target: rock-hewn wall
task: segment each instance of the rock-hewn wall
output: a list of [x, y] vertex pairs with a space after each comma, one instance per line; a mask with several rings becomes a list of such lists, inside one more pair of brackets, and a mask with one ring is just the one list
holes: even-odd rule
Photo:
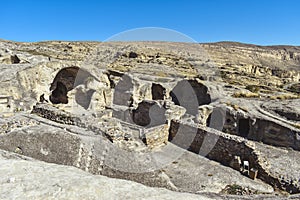
[[213, 129], [208, 128], [204, 128], [194, 127], [190, 125], [183, 123], [179, 121], [172, 121], [169, 132], [169, 141], [181, 147], [198, 154], [206, 156], [210, 159], [215, 160], [224, 165], [230, 166], [235, 156], [239, 156], [242, 161], [249, 161], [249, 168], [254, 168], [258, 170], [258, 177], [268, 183], [275, 187], [288, 191], [291, 193], [300, 193], [300, 184], [295, 183], [288, 181], [282, 181], [280, 177], [276, 174], [271, 174], [268, 167], [267, 161], [260, 157], [260, 153], [255, 148], [255, 144], [252, 142], [240, 137], [232, 135], [228, 135]]

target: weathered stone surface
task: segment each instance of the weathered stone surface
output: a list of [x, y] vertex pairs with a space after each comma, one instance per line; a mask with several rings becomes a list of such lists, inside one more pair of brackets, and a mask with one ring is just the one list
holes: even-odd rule
[[131, 199], [187, 199], [213, 199], [203, 195], [198, 195], [186, 193], [173, 192], [166, 189], [158, 188], [151, 188], [134, 182], [111, 178], [99, 175], [96, 176], [78, 169], [71, 167], [47, 163], [20, 156], [0, 150], [0, 187], [1, 185], [0, 199], [122, 199], [126, 198]]
[[[205, 192], [226, 193], [277, 193], [278, 188], [281, 192], [299, 193], [299, 184], [297, 183], [299, 163], [295, 162], [300, 147], [299, 102], [299, 94], [296, 87], [299, 81], [300, 47], [279, 46], [265, 47], [235, 43], [195, 44], [151, 42], [115, 42], [111, 43], [67, 42], [18, 43], [0, 40], [0, 92], [0, 148], [48, 162], [77, 167], [93, 174], [132, 180], [149, 186], [166, 188], [184, 192], [201, 193]], [[231, 165], [236, 156], [250, 164], [250, 168], [258, 170], [257, 181], [247, 177], [247, 169]], [[197, 156], [191, 152], [206, 156], [206, 158]], [[265, 194], [265, 198], [274, 198]], [[290, 164], [281, 168], [286, 162]]]
[[[160, 134], [151, 134], [145, 133], [146, 142], [152, 149], [154, 144], [157, 155], [145, 152], [145, 148], [139, 149], [133, 138], [129, 138], [124, 148], [117, 141], [125, 141], [118, 139], [116, 134], [113, 139], [115, 146], [100, 136], [92, 132], [71, 125], [54, 123], [47, 124], [47, 121], [42, 118], [38, 118], [33, 115], [29, 115], [31, 122], [30, 127], [20, 127], [0, 137], [0, 148], [15, 152], [48, 162], [74, 166], [94, 174], [100, 174], [112, 177], [136, 181], [151, 186], [160, 187], [189, 192], [206, 192], [210, 191], [219, 192], [227, 185], [238, 184], [246, 188], [250, 188], [254, 191], [266, 193], [272, 192], [272, 188], [266, 184], [253, 181], [245, 177], [239, 182], [240, 178], [240, 174], [205, 158], [194, 155], [171, 144], [169, 144], [163, 148], [157, 148], [160, 143], [156, 138]], [[212, 181], [210, 176], [205, 176], [200, 178], [194, 179], [187, 178], [187, 173], [193, 169], [191, 175], [196, 174], [200, 175], [205, 174], [211, 169], [214, 177]], [[228, 178], [224, 179], [223, 174], [228, 174]], [[26, 121], [25, 117], [18, 119]], [[137, 154], [131, 152], [137, 150]], [[219, 184], [212, 184], [219, 181]], [[194, 168], [199, 164], [199, 168]]]
[[208, 124], [210, 124], [208, 122], [210, 114], [213, 112], [213, 107], [208, 105], [201, 105], [203, 106], [199, 106], [198, 110], [198, 114], [197, 119], [199, 119], [199, 124], [206, 126]]
[[281, 101], [281, 102], [280, 106], [278, 106], [276, 101], [266, 102], [261, 107], [275, 115], [280, 116], [288, 120], [298, 122], [300, 121], [300, 101], [294, 100], [287, 100], [285, 101]]
[[[269, 162], [275, 162], [273, 161], [269, 161], [269, 156], [264, 156], [267, 154], [260, 152], [260, 148], [264, 148], [261, 144], [259, 149], [256, 149], [256, 143], [236, 136], [230, 136], [214, 129], [193, 127], [193, 126], [174, 121], [171, 122], [169, 141], [185, 149], [187, 149], [198, 154], [206, 156], [211, 159], [219, 162], [226, 166], [231, 166], [232, 161], [234, 160], [236, 156], [240, 157], [242, 161], [247, 161], [250, 168], [258, 169], [258, 177], [265, 182], [270, 184], [276, 188], [280, 188], [291, 193], [299, 193], [300, 189], [298, 181], [294, 181], [290, 182], [286, 181], [281, 181], [277, 173], [273, 171], [282, 171], [278, 169], [283, 165], [274, 164], [270, 167]], [[288, 166], [292, 168], [290, 171], [289, 176], [293, 177], [292, 180], [297, 180], [299, 163]], [[280, 158], [281, 162], [285, 163], [290, 160], [292, 156], [287, 156], [286, 160]], [[269, 152], [265, 147], [261, 152]], [[297, 153], [290, 153], [290, 155], [297, 155]], [[279, 151], [278, 149], [274, 148], [274, 152]]]

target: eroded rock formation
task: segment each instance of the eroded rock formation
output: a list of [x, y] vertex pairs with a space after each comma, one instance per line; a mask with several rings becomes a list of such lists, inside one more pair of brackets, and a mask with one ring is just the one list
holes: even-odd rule
[[0, 123], [0, 148], [7, 151], [14, 152], [40, 160], [57, 164], [73, 166], [91, 173], [135, 181], [149, 186], [160, 187], [183, 192], [199, 193], [206, 192], [223, 193], [235, 187], [250, 194], [259, 193], [281, 194], [287, 192], [292, 194], [300, 192], [299, 177], [300, 165], [295, 157], [300, 156], [299, 93], [297, 86], [299, 79], [300, 51], [299, 47], [286, 47], [282, 46], [264, 47], [234, 43], [194, 44], [149, 42], [125, 43], [89, 43], [65, 42], [19, 43], [0, 41], [0, 53], [5, 56], [0, 58], [0, 85], [2, 89], [0, 99], [1, 118]]

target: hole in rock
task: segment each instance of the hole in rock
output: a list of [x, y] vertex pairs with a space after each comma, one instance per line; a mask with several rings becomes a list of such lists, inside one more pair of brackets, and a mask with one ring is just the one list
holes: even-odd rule
[[154, 102], [141, 102], [140, 104], [139, 102], [137, 109], [133, 111], [133, 121], [138, 125], [142, 126], [146, 126], [150, 124], [151, 120], [149, 114], [150, 107], [154, 105]]
[[170, 93], [172, 100], [175, 104], [175, 105], [179, 105], [187, 109], [186, 110], [187, 114], [197, 115], [198, 111], [198, 106], [199, 106], [211, 103], [211, 98], [209, 93], [208, 92], [208, 88], [204, 85], [200, 83], [195, 80], [182, 80], [177, 83], [177, 84]]
[[68, 93], [67, 88], [62, 82], [58, 81], [57, 83], [56, 81], [56, 85], [55, 90], [53, 90], [50, 96], [50, 101], [54, 104], [58, 104], [62, 103], [63, 104], [67, 104], [68, 102], [67, 91]]
[[121, 77], [125, 74], [116, 71], [110, 70], [109, 69], [107, 73], [106, 73], [108, 77], [110, 84], [110, 86], [112, 89], [115, 88], [116, 85], [115, 82], [114, 82], [112, 77]]
[[155, 100], [164, 100], [164, 98], [166, 90], [164, 87], [159, 84], [157, 84], [153, 83], [152, 86], [151, 90], [152, 92], [152, 99]]
[[211, 103], [211, 98], [209, 93], [208, 95], [208, 88], [204, 85], [200, 83], [195, 80], [189, 80], [188, 82], [190, 83], [196, 94], [199, 106]]
[[[67, 95], [69, 91], [73, 89], [77, 86], [81, 84], [84, 84], [89, 77], [93, 77], [90, 73], [76, 66], [71, 66], [73, 67], [67, 67], [60, 70], [56, 75], [50, 87], [50, 91], [52, 91], [49, 100], [54, 104], [67, 104], [68, 102], [68, 97]], [[82, 95], [85, 97], [89, 97], [90, 99], [85, 101], [84, 102], [82, 106], [81, 104], [83, 101], [77, 101], [77, 103], [85, 108], [88, 101], [89, 103], [91, 99], [91, 92], [89, 89], [86, 93], [85, 91]]]
[[238, 134], [241, 136], [246, 138], [248, 136], [250, 129], [250, 120], [248, 119], [239, 119], [238, 124]]
[[226, 115], [226, 111], [220, 107], [215, 107], [217, 108], [214, 108], [212, 113], [209, 116], [209, 127], [217, 130], [222, 131], [224, 126]]
[[134, 52], [130, 52], [129, 54], [129, 58], [137, 58], [138, 56], [138, 54]]
[[153, 101], [143, 101], [139, 103], [137, 109], [133, 110], [132, 116], [133, 118], [133, 122], [138, 125], [142, 126], [146, 126], [151, 127], [163, 124], [166, 122], [165, 113], [165, 108], [164, 108]]
[[54, 90], [56, 87], [58, 81], [64, 84], [69, 92], [72, 89], [81, 84], [83, 84], [88, 77], [92, 77], [92, 75], [88, 72], [75, 66], [71, 66], [73, 67], [67, 67], [60, 70], [55, 77], [52, 83], [51, 84], [50, 90]]
[[17, 55], [13, 55], [12, 57], [11, 55], [11, 60], [12, 64], [19, 64], [21, 61]]

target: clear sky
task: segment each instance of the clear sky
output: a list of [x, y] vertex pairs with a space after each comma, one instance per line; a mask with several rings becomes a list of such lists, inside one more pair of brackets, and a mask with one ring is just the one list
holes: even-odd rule
[[285, 44], [296, 45], [300, 45], [300, 0], [191, 0], [148, 0], [115, 1], [87, 0], [2, 0], [0, 6], [0, 38], [8, 40], [23, 41], [66, 40], [74, 40], [103, 41], [115, 34], [131, 29], [145, 27], [161, 27], [175, 30], [187, 35], [199, 42], [234, 41], [264, 45]]

